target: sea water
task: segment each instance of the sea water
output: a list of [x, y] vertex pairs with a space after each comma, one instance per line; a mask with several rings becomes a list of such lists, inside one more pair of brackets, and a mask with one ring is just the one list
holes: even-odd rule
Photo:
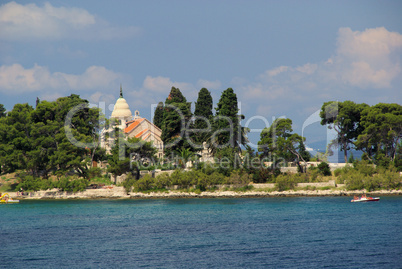
[[105, 200], [31, 201], [24, 200], [18, 204], [0, 205], [0, 268], [220, 268], [402, 268], [402, 197], [384, 196], [380, 202], [364, 203], [350, 203], [350, 197], [323, 197], [208, 199]]

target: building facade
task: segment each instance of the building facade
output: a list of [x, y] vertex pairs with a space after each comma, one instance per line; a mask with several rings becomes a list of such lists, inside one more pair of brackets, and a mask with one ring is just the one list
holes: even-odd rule
[[120, 86], [120, 96], [117, 100], [110, 118], [110, 124], [109, 128], [102, 131], [102, 135], [101, 146], [110, 152], [112, 146], [114, 145], [115, 141], [114, 131], [116, 127], [122, 131], [126, 138], [131, 138], [133, 137], [141, 139], [147, 142], [152, 142], [153, 146], [158, 150], [156, 154], [158, 158], [163, 158], [163, 142], [161, 138], [162, 133], [161, 129], [156, 126], [149, 120], [141, 117], [139, 111], [136, 109], [134, 116], [133, 116], [131, 111], [127, 102], [123, 97], [122, 89]]

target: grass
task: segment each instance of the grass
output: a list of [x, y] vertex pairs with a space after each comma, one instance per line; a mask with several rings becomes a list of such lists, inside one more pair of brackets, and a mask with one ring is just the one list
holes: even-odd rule
[[100, 177], [96, 177], [90, 180], [90, 184], [100, 184], [111, 185], [113, 184], [111, 180], [109, 179], [111, 178]]

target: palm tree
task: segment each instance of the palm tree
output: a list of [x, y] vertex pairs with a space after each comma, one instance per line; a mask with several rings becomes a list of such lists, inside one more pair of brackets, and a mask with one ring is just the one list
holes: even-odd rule
[[193, 152], [188, 148], [186, 148], [182, 147], [177, 153], [179, 154], [180, 158], [179, 163], [181, 164], [182, 168], [186, 168], [186, 165], [189, 160], [194, 156], [194, 152]]

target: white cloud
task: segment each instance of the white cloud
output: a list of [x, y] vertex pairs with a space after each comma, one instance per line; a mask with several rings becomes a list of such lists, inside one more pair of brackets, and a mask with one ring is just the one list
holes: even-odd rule
[[191, 83], [181, 82], [172, 82], [170, 78], [161, 76], [155, 77], [147, 76], [144, 81], [143, 84], [143, 88], [150, 91], [155, 92], [165, 93], [170, 91], [171, 87], [175, 87], [180, 89], [183, 92], [194, 90], [195, 88]]
[[157, 77], [147, 76], [144, 80], [142, 88], [137, 91], [132, 92], [131, 96], [136, 99], [138, 95], [142, 98], [135, 104], [141, 106], [149, 106], [149, 104], [156, 104], [160, 101], [164, 102], [168, 95], [172, 87], [179, 88], [188, 101], [196, 98], [198, 92], [196, 88], [193, 84], [185, 82], [175, 82], [170, 79], [171, 78], [159, 76]]
[[204, 87], [210, 90], [215, 90], [221, 88], [221, 83], [218, 81], [210, 81], [203, 79], [199, 79], [195, 85], [191, 83], [185, 82], [172, 81], [172, 79], [168, 77], [159, 76], [155, 77], [150, 76], [146, 76], [144, 80], [141, 88], [136, 90], [131, 90], [127, 92], [127, 100], [131, 103], [133, 107], [138, 108], [149, 108], [151, 104], [156, 104], [161, 101], [165, 101], [172, 87], [179, 88], [182, 93], [186, 98], [188, 102], [196, 101], [198, 95], [198, 91], [203, 87]]
[[83, 90], [106, 89], [112, 88], [122, 80], [123, 75], [116, 73], [101, 66], [91, 66], [86, 69], [84, 73], [78, 75], [59, 72], [51, 73], [46, 67], [35, 64], [33, 68], [26, 69], [19, 64], [14, 64], [9, 66], [5, 65], [0, 67], [0, 92], [7, 93], [16, 94], [54, 89], [59, 91], [74, 90]]
[[[327, 60], [319, 63], [308, 63], [299, 67], [282, 66], [268, 70], [257, 77], [256, 81], [246, 84], [240, 85], [242, 97], [250, 102], [274, 102], [283, 108], [289, 105], [298, 105], [294, 102], [311, 102], [316, 99], [318, 104], [323, 100], [350, 98], [361, 95], [365, 92], [376, 92], [376, 89], [388, 90], [391, 95], [395, 90], [392, 86], [392, 81], [401, 76], [402, 70], [399, 62], [402, 48], [402, 34], [391, 32], [382, 27], [373, 29], [368, 29], [362, 32], [357, 31], [353, 32], [350, 28], [339, 28], [337, 47], [335, 55]], [[391, 97], [391, 101], [396, 101]]]
[[[255, 115], [263, 116], [269, 119], [274, 116], [286, 116], [293, 120], [295, 132], [300, 132], [300, 123], [304, 122], [312, 113], [320, 109], [324, 102], [334, 100], [352, 100], [359, 103], [375, 104], [379, 102], [400, 103], [402, 99], [400, 92], [401, 86], [402, 69], [400, 65], [402, 46], [402, 34], [390, 32], [382, 28], [368, 29], [360, 32], [345, 28], [339, 29], [338, 36], [337, 48], [329, 59], [314, 63], [309, 63], [299, 66], [281, 66], [270, 69], [257, 76], [255, 80], [250, 82], [239, 79], [233, 80], [233, 87], [238, 94], [238, 98], [244, 105], [244, 114], [249, 117]], [[322, 135], [314, 133], [310, 136]]]
[[41, 7], [34, 4], [21, 5], [15, 2], [10, 2], [0, 6], [0, 27], [2, 33], [0, 39], [9, 40], [20, 40], [25, 41], [39, 39], [53, 40], [67, 38], [90, 39], [109, 39], [117, 37], [129, 37], [138, 34], [141, 30], [137, 27], [130, 27], [120, 28], [111, 26], [106, 22], [85, 10], [81, 8], [59, 7], [53, 7], [50, 3], [46, 3]]
[[282, 66], [278, 67], [274, 69], [266, 71], [266, 74], [271, 77], [277, 76], [279, 74], [285, 72], [289, 70], [289, 67], [287, 66]]
[[221, 88], [221, 82], [217, 80], [215, 81], [210, 81], [202, 79], [200, 79], [199, 81], [198, 79], [197, 85], [200, 89], [203, 88], [207, 88], [209, 90], [217, 90]]
[[375, 88], [389, 88], [393, 79], [401, 74], [401, 68], [399, 60], [402, 47], [402, 34], [388, 31], [383, 27], [368, 29], [362, 32], [358, 31], [353, 31], [349, 28], [341, 28], [338, 33], [337, 54], [332, 61], [339, 71], [339, 75], [345, 83], [362, 88], [374, 87]]

